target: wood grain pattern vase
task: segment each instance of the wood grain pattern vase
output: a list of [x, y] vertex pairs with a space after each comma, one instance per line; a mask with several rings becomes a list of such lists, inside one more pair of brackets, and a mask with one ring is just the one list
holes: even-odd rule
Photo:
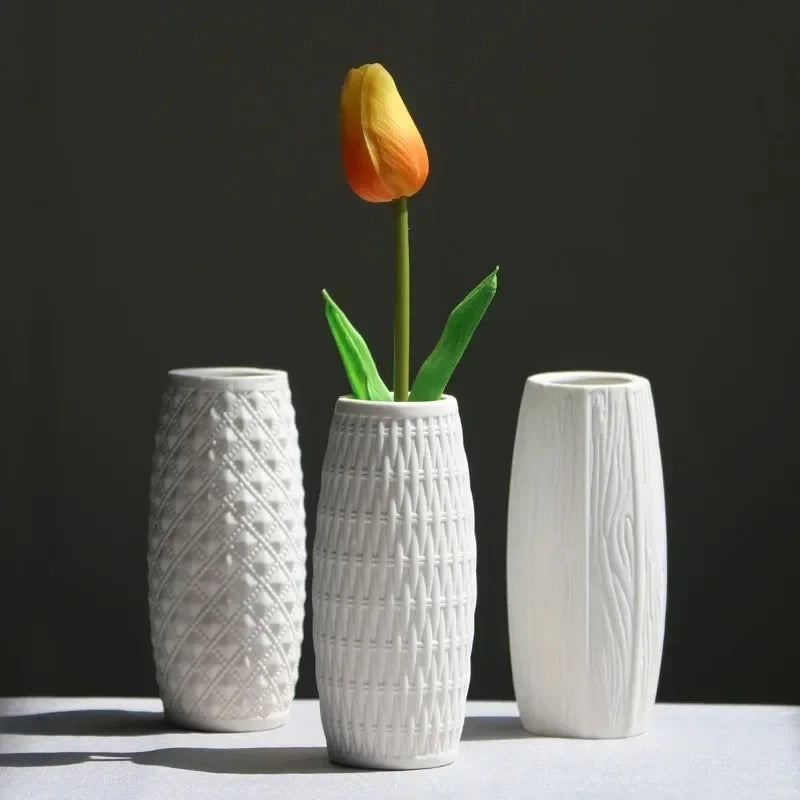
[[630, 374], [582, 372], [538, 374], [527, 379], [521, 404], [514, 451], [509, 503], [507, 564], [509, 625], [514, 685], [523, 727], [536, 734], [593, 738], [627, 737], [644, 732], [655, 700], [663, 645], [666, 592], [666, 529], [662, 472], [654, 408], [648, 380]]
[[440, 766], [454, 761], [464, 723], [476, 600], [476, 549], [472, 495], [456, 399], [446, 396], [439, 401], [419, 403], [368, 402], [342, 398], [336, 404], [322, 475], [313, 558], [313, 634], [321, 715], [330, 759], [347, 765], [387, 769], [409, 769]]

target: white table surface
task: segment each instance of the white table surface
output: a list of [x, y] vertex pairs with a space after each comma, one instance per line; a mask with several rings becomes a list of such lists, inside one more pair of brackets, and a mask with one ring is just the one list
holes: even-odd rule
[[272, 731], [241, 734], [213, 734], [182, 731], [164, 724], [160, 702], [154, 699], [108, 698], [24, 698], [0, 700], [0, 799], [5, 800], [139, 799], [312, 800], [327, 798], [396, 798], [400, 800], [531, 798], [536, 800], [594, 798], [653, 800], [672, 797], [677, 800], [800, 799], [800, 706], [657, 705], [649, 732], [635, 739], [603, 741], [570, 740], [530, 736], [521, 729], [513, 702], [470, 702], [459, 759], [449, 767], [411, 772], [380, 772], [340, 768], [327, 761], [317, 701], [295, 701], [288, 725]]

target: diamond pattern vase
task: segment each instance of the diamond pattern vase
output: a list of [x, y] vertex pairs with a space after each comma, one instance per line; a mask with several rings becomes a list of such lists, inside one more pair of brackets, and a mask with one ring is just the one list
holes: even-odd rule
[[573, 372], [533, 375], [526, 382], [518, 420], [509, 498], [507, 559], [509, 629], [514, 686], [523, 726], [534, 734], [609, 739], [643, 733], [655, 701], [664, 637], [666, 589], [666, 527], [662, 472], [654, 407], [648, 380], [626, 373]]
[[457, 402], [447, 395], [438, 401], [421, 403], [372, 402], [342, 398], [336, 403], [322, 475], [313, 558], [313, 634], [322, 721], [331, 760], [348, 765], [388, 769], [408, 769], [440, 766], [454, 761], [462, 731], [469, 678], [476, 597], [476, 548], [472, 497]]
[[218, 731], [246, 731], [273, 728], [285, 722], [297, 679], [304, 610], [305, 576], [305, 537], [304, 500], [297, 431], [287, 375], [282, 371], [241, 368], [175, 370], [169, 373], [156, 439], [150, 500], [151, 505], [148, 556], [150, 625], [157, 679], [167, 717], [184, 727]]

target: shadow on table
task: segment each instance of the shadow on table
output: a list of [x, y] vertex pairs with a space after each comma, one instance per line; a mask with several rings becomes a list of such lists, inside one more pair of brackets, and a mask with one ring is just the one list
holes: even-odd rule
[[4, 716], [0, 717], [0, 733], [31, 735], [83, 735], [106, 736], [135, 736], [168, 731], [173, 727], [166, 722], [162, 712], [148, 711], [136, 711], [117, 709], [79, 709], [73, 710]]
[[332, 764], [328, 761], [326, 748], [320, 747], [205, 748], [176, 747], [129, 753], [56, 752], [50, 753], [0, 753], [0, 767], [33, 767], [60, 766], [105, 761], [127, 761], [141, 765], [156, 766], [210, 773], [239, 774], [289, 774], [346, 772], [350, 770]]
[[462, 741], [477, 741], [500, 740], [523, 738], [534, 738], [534, 735], [526, 731], [522, 726], [519, 718], [515, 716], [470, 716], [465, 719], [462, 735]]
[[325, 747], [276, 747], [254, 748], [185, 748], [177, 747], [131, 754], [131, 759], [134, 763], [205, 772], [236, 774], [327, 773], [348, 771], [329, 762]]

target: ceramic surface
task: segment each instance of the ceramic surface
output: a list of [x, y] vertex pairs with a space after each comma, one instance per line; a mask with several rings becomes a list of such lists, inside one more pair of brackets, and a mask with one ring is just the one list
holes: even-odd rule
[[246, 731], [273, 728], [285, 720], [296, 684], [303, 629], [306, 555], [302, 476], [297, 432], [287, 375], [280, 371], [224, 368], [171, 371], [159, 421], [153, 466], [148, 561], [151, 634], [158, 683], [167, 716], [185, 727], [221, 731]]
[[474, 513], [457, 402], [447, 397], [430, 403], [385, 403], [340, 399], [335, 408], [322, 475], [314, 553], [313, 590], [313, 624], [317, 682], [323, 725], [331, 760], [355, 766], [390, 769], [426, 768], [450, 763], [455, 758], [464, 721], [473, 635], [476, 592]]
[[648, 380], [627, 373], [554, 373], [532, 376], [525, 385], [517, 427], [509, 502], [507, 563], [509, 623], [514, 687], [524, 727], [537, 734], [598, 738], [625, 737], [643, 732], [654, 703], [662, 655], [666, 593], [666, 530], [662, 472], [654, 409]]

